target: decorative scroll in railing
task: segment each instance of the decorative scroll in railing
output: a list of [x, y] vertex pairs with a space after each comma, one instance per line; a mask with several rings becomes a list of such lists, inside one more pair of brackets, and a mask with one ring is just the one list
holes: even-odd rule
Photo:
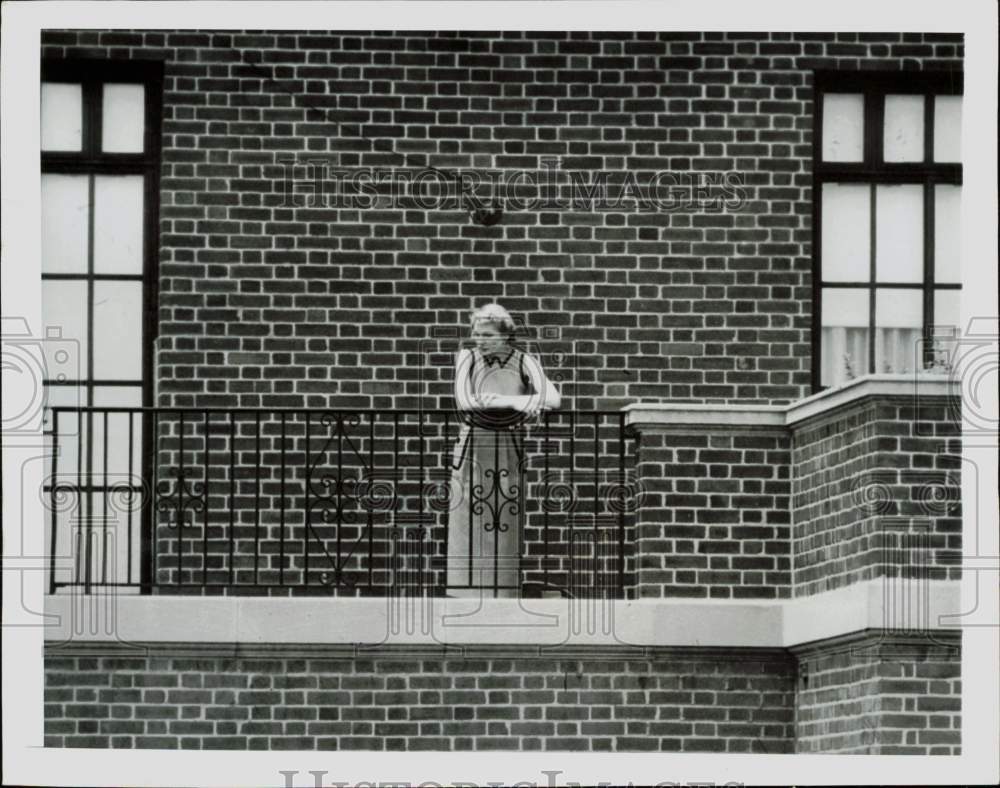
[[[546, 595], [624, 597], [630, 592], [633, 513], [638, 499], [632, 438], [627, 434], [622, 412], [548, 412], [526, 423], [500, 430], [517, 446], [517, 462], [466, 477], [468, 463], [459, 464], [462, 447], [476, 455], [481, 450], [458, 443], [465, 421], [451, 411], [334, 411], [215, 409], [74, 408], [53, 410], [51, 474], [45, 486], [51, 548], [50, 589], [112, 587], [150, 593], [281, 595]], [[511, 553], [487, 547], [511, 526], [518, 534]], [[472, 427], [472, 442], [496, 440], [488, 428]], [[456, 556], [472, 556], [456, 569]]]

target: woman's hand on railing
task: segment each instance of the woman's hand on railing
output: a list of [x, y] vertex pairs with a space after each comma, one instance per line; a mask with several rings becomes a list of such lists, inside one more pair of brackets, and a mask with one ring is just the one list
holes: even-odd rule
[[535, 417], [541, 410], [546, 409], [544, 401], [536, 395], [505, 395], [490, 393], [483, 393], [477, 398], [481, 409], [498, 409], [507, 408], [520, 411], [530, 418]]

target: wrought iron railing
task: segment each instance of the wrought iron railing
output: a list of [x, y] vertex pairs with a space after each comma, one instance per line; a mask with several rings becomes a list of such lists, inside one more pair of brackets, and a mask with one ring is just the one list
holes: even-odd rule
[[[51, 470], [43, 490], [48, 505], [51, 591], [108, 589], [136, 593], [318, 595], [468, 594], [624, 597], [630, 589], [633, 515], [637, 500], [632, 441], [620, 411], [553, 411], [524, 422], [468, 425], [467, 417], [445, 410], [295, 410], [126, 408], [53, 408]], [[512, 460], [489, 461], [503, 449]]]

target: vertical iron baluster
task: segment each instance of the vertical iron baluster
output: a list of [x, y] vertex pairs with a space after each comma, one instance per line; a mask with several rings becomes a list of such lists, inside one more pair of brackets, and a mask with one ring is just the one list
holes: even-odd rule
[[74, 564], [74, 575], [76, 579], [77, 584], [82, 572], [82, 564], [84, 548], [82, 544], [85, 535], [83, 529], [77, 529], [75, 541]]
[[132, 575], [132, 540], [133, 518], [133, 483], [132, 476], [134, 431], [133, 433], [134, 411], [128, 411], [128, 443], [127, 476], [128, 491], [127, 544], [127, 582], [131, 585]]
[[493, 580], [494, 598], [498, 597], [499, 583], [499, 551], [500, 517], [502, 511], [500, 507], [500, 494], [501, 480], [499, 462], [499, 454], [500, 432], [493, 432], [491, 436], [493, 440], [494, 448], [493, 481], [494, 487], [493, 491], [494, 495], [493, 527], [494, 535], [494, 576]]
[[234, 531], [235, 515], [235, 448], [236, 432], [235, 427], [236, 415], [235, 411], [230, 413], [230, 431], [229, 438], [230, 446], [229, 479], [230, 483], [229, 504], [228, 554], [228, 582], [230, 586], [234, 585], [234, 551], [235, 535]]
[[547, 589], [549, 582], [550, 541], [548, 501], [550, 481], [549, 477], [550, 469], [550, 460], [549, 456], [550, 446], [551, 412], [545, 411], [543, 415], [543, 426], [544, 486], [542, 502], [543, 530], [543, 542], [544, 546], [542, 558], [543, 562], [543, 584]]
[[311, 511], [310, 507], [311, 501], [310, 491], [311, 471], [311, 415], [308, 410], [305, 414], [305, 451], [304, 484], [304, 520], [303, 543], [303, 586], [309, 587], [309, 537], [311, 525]]
[[421, 409], [417, 413], [418, 448], [419, 456], [418, 504], [418, 528], [422, 539], [422, 533], [425, 526], [424, 517], [424, 492], [425, 460], [424, 455], [425, 449], [423, 417], [425, 412]]
[[468, 519], [468, 588], [473, 587], [474, 574], [473, 569], [473, 549], [475, 536], [473, 527], [474, 523], [473, 511], [474, 495], [474, 471], [473, 467], [476, 463], [474, 439], [476, 428], [473, 424], [469, 424], [468, 446], [469, 452], [467, 456], [469, 471], [468, 487], [466, 493], [469, 500], [468, 510], [469, 514]]
[[369, 475], [369, 497], [367, 518], [368, 534], [368, 586], [370, 591], [373, 586], [374, 554], [373, 523], [373, 503], [372, 494], [375, 482], [374, 450], [375, 434], [375, 420], [377, 415], [375, 411], [371, 411], [369, 415], [369, 465], [368, 469]]
[[89, 409], [86, 414], [87, 420], [87, 459], [86, 470], [87, 480], [85, 498], [85, 522], [86, 526], [85, 545], [85, 565], [84, 569], [85, 583], [85, 593], [91, 594], [93, 553], [93, 489], [94, 485], [93, 470], [94, 459], [93, 432], [93, 413]]
[[[464, 492], [469, 501], [469, 563], [468, 582], [469, 588], [472, 588], [472, 544], [475, 537], [472, 530], [473, 523], [472, 508], [474, 492], [473, 484], [474, 480], [472, 467], [476, 462], [475, 443], [476, 428], [469, 423], [469, 452], [466, 456], [469, 464], [469, 485]], [[465, 451], [464, 445], [461, 451]]]
[[600, 540], [599, 520], [600, 516], [599, 499], [599, 491], [600, 485], [599, 481], [600, 473], [599, 462], [600, 458], [599, 437], [599, 426], [600, 414], [595, 411], [594, 416], [594, 542], [593, 572], [594, 576], [593, 587], [595, 597], [600, 595], [599, 591], [600, 569], [600, 554], [599, 550]]
[[625, 458], [625, 412], [619, 412], [619, 438], [618, 442], [620, 495], [618, 519], [618, 587], [617, 594], [618, 598], [624, 598], [625, 574], [625, 515], [626, 497]]
[[285, 550], [285, 498], [286, 450], [286, 414], [283, 410], [280, 415], [280, 472], [279, 493], [280, 497], [279, 504], [279, 585], [284, 586]]
[[[446, 493], [444, 525], [447, 530], [449, 517], [452, 505], [452, 488], [451, 479], [453, 471], [451, 463], [450, 446], [450, 411], [445, 411], [444, 434], [444, 440], [441, 461], [445, 475]], [[446, 547], [449, 540], [446, 529]], [[432, 574], [431, 582], [437, 582]]]
[[260, 452], [261, 434], [261, 410], [256, 410], [255, 415], [256, 428], [255, 435], [255, 503], [254, 548], [254, 586], [259, 585], [260, 533], [261, 520], [260, 516], [261, 470], [261, 456]]
[[[77, 446], [77, 492], [78, 498], [77, 507], [82, 517], [86, 519], [87, 494], [84, 488], [83, 475], [84, 464], [83, 459], [83, 446], [85, 441], [89, 442], [89, 435], [86, 431], [84, 425], [85, 414], [81, 410], [77, 410], [77, 417], [78, 439]], [[84, 530], [78, 526], [75, 541], [76, 550], [74, 554], [74, 583], [79, 584], [82, 573], [86, 581], [85, 571], [82, 571], [84, 558], [83, 536]], [[70, 531], [72, 539], [72, 518], [70, 518]]]
[[335, 487], [337, 503], [336, 509], [337, 529], [337, 565], [336, 582], [341, 585], [343, 564], [342, 557], [342, 532], [343, 528], [342, 507], [342, 479], [343, 471], [342, 454], [343, 434], [344, 428], [342, 412], [337, 412], [337, 474]]
[[425, 541], [425, 530], [422, 526], [419, 532], [418, 565], [417, 570], [417, 591], [416, 596], [419, 598], [423, 596], [424, 590], [424, 585]]
[[523, 584], [525, 575], [524, 536], [523, 526], [527, 525], [526, 502], [526, 483], [525, 479], [527, 460], [527, 431], [521, 434], [521, 459], [517, 464], [517, 491], [515, 533], [516, 569], [514, 590], [517, 598], [521, 598], [523, 590]]
[[204, 444], [204, 459], [203, 463], [204, 475], [203, 489], [204, 499], [203, 526], [203, 552], [202, 587], [207, 586], [208, 560], [208, 533], [210, 521], [210, 489], [209, 485], [210, 473], [210, 441], [209, 410], [203, 411], [205, 427]]
[[142, 546], [144, 552], [143, 559], [143, 566], [147, 568], [150, 584], [149, 593], [153, 592], [151, 587], [157, 585], [157, 576], [159, 568], [158, 561], [159, 512], [157, 499], [160, 463], [159, 450], [159, 410], [152, 410], [151, 439], [153, 455], [152, 475], [150, 487], [151, 501], [149, 508], [149, 526], [150, 534]]
[[49, 580], [50, 594], [54, 594], [56, 589], [56, 572], [55, 568], [57, 552], [57, 503], [58, 469], [59, 437], [58, 425], [59, 409], [54, 407], [53, 412], [52, 447], [50, 501], [51, 525], [51, 545], [49, 573]]
[[575, 553], [577, 547], [574, 540], [573, 513], [576, 503], [578, 481], [575, 476], [575, 462], [576, 458], [575, 445], [576, 423], [576, 411], [569, 411], [570, 430], [569, 441], [569, 471], [568, 475], [570, 500], [565, 519], [567, 542], [570, 555], [569, 578], [569, 587], [575, 590], [577, 581], [576, 572], [577, 562]]
[[397, 528], [398, 510], [402, 488], [399, 459], [400, 459], [399, 442], [399, 411], [393, 413], [394, 422], [393, 427], [394, 471], [393, 482], [394, 488], [393, 511], [393, 528]]
[[392, 553], [392, 574], [389, 579], [393, 593], [398, 592], [396, 578], [402, 576], [402, 571], [399, 567], [402, 559], [399, 547], [399, 534], [396, 530], [399, 526], [399, 510], [400, 502], [403, 496], [403, 480], [400, 475], [399, 456], [399, 411], [393, 411], [392, 419], [392, 531], [389, 536], [389, 544], [388, 548]]
[[109, 413], [106, 409], [102, 414], [103, 443], [102, 448], [102, 490], [101, 494], [102, 500], [101, 556], [101, 584], [107, 586], [107, 547], [109, 527], [108, 514], [108, 495], [109, 491], [108, 480], [108, 441], [109, 437], [108, 424]]
[[178, 543], [177, 548], [177, 584], [180, 585], [182, 581], [182, 552], [183, 548], [182, 535], [184, 516], [183, 508], [184, 488], [184, 410], [179, 412], [179, 454], [178, 501], [177, 534]]

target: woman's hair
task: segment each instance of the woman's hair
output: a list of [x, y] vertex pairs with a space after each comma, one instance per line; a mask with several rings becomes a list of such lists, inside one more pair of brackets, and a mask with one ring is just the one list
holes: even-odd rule
[[471, 313], [470, 324], [473, 328], [478, 321], [488, 322], [496, 326], [497, 330], [501, 333], [512, 339], [516, 332], [516, 326], [513, 319], [504, 307], [497, 303], [489, 303], [480, 307]]

